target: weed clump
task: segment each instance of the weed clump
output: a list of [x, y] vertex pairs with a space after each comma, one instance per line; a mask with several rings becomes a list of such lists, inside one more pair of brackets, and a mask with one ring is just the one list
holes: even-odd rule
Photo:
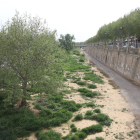
[[103, 128], [101, 124], [97, 124], [99, 125], [93, 125], [82, 129], [81, 131], [85, 133], [86, 135], [98, 133], [96, 132], [102, 132], [103, 130]]
[[88, 80], [90, 80], [94, 82], [94, 83], [98, 83], [103, 84], [104, 82], [102, 79], [102, 77], [92, 72], [88, 72], [90, 73], [85, 73], [85, 77], [84, 75], [83, 79]]
[[84, 81], [77, 81], [76, 83], [79, 85], [86, 85], [86, 82]]
[[110, 125], [112, 121], [107, 115], [100, 113], [99, 114], [91, 116], [90, 120], [91, 118], [91, 120], [95, 120], [99, 122], [99, 123], [103, 125], [110, 126]]
[[100, 109], [95, 109], [94, 112], [97, 113], [101, 113]]
[[71, 132], [76, 132], [77, 130], [77, 128], [76, 127], [72, 127], [71, 130]]
[[93, 89], [97, 88], [97, 86], [92, 84], [88, 84], [88, 88]]
[[85, 106], [90, 107], [95, 107], [95, 104], [93, 102], [89, 102], [85, 104], [87, 105]]
[[75, 135], [76, 135], [80, 138], [78, 139], [83, 139], [87, 137], [87, 135], [83, 132], [76, 132]]
[[104, 138], [100, 137], [96, 137], [96, 140], [104, 140]]
[[81, 114], [77, 114], [72, 121], [84, 120], [83, 119], [83, 115]]
[[57, 132], [51, 131], [43, 133], [37, 132], [35, 133], [37, 134], [35, 134], [38, 140], [61, 140], [61, 134]]
[[92, 115], [94, 113], [90, 110], [86, 111], [85, 115]]
[[79, 88], [78, 91], [81, 92], [81, 95], [88, 97], [94, 98], [96, 96], [100, 94], [96, 92], [92, 92], [92, 91], [85, 88]]

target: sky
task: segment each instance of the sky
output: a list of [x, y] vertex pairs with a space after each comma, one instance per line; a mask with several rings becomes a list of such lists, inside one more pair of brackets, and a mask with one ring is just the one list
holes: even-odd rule
[[140, 7], [140, 0], [131, 0], [133, 1], [127, 0], [0, 0], [0, 25], [4, 25], [6, 21], [10, 20], [15, 14], [17, 10], [22, 16], [25, 12], [26, 12], [32, 16], [38, 16], [43, 19], [46, 19], [48, 26], [51, 30], [57, 30], [58, 38], [60, 37], [60, 34], [64, 35], [68, 33], [75, 36], [75, 41], [78, 42], [83, 42], [85, 41], [91, 37], [95, 36], [100, 27], [113, 21], [115, 21], [126, 14], [128, 14], [133, 10]]

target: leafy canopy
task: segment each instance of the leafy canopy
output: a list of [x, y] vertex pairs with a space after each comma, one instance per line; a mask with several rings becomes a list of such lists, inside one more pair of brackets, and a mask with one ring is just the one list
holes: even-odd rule
[[73, 40], [75, 40], [74, 35], [71, 36], [70, 34], [66, 34], [64, 37], [64, 35], [60, 35], [60, 40], [59, 38], [60, 46], [68, 52], [70, 52], [70, 50], [72, 50], [74, 46], [74, 44], [75, 44]]

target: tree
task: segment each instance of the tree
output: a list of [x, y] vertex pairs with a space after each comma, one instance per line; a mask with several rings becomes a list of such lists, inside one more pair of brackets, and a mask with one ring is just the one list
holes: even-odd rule
[[27, 88], [31, 86], [36, 86], [39, 90], [39, 92], [44, 92], [51, 93], [57, 90], [57, 88], [61, 86], [61, 82], [62, 70], [61, 63], [59, 57], [61, 54], [62, 50], [58, 47], [55, 36], [56, 31], [51, 31], [47, 28], [46, 21], [42, 21], [39, 17], [31, 17], [26, 14], [22, 17], [17, 11], [16, 14], [13, 18], [11, 22], [9, 21], [5, 24], [1, 30], [0, 35], [0, 55], [2, 59], [0, 67], [0, 74], [1, 78], [0, 83], [4, 83], [2, 87], [7, 96], [5, 100], [6, 104], [15, 104], [20, 97], [21, 101], [21, 106], [25, 106], [27, 95]]
[[69, 34], [64, 35], [66, 36], [60, 35], [59, 43], [60, 41], [60, 46], [68, 52], [70, 52], [70, 50], [72, 50], [74, 46], [75, 42], [72, 40], [75, 40], [74, 35], [70, 36], [72, 35]]

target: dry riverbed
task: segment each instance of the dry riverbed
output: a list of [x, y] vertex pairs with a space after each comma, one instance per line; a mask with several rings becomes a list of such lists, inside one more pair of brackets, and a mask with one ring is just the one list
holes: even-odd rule
[[[117, 139], [132, 140], [140, 139], [138, 137], [140, 133], [135, 123], [135, 118], [131, 110], [131, 106], [130, 105], [121, 94], [120, 90], [111, 84], [115, 84], [114, 83], [109, 81], [111, 80], [106, 76], [104, 76], [105, 74], [99, 71], [97, 67], [93, 64], [92, 69], [97, 75], [99, 75], [103, 77], [104, 84], [100, 84], [94, 83], [97, 87], [96, 89], [90, 89], [93, 91], [98, 91], [101, 95], [95, 98], [84, 97], [84, 99], [80, 94], [80, 92], [73, 92], [64, 96], [64, 100], [72, 100], [78, 103], [82, 104], [90, 102], [94, 102], [94, 104], [98, 105], [98, 108], [102, 111], [100, 112], [106, 114], [113, 120], [109, 128], [108, 126], [104, 126], [103, 128], [103, 132], [97, 133], [93, 135], [88, 135], [86, 139], [84, 140], [92, 140], [97, 138], [95, 137], [101, 137], [105, 139], [103, 140], [113, 140]], [[98, 124], [98, 122], [93, 120], [86, 120], [84, 119], [80, 121], [76, 121], [74, 122], [72, 121], [75, 115], [79, 114], [83, 114], [83, 116], [84, 116], [87, 110], [93, 110], [93, 109], [89, 107], [84, 106], [77, 111], [78, 112], [73, 113], [73, 117], [66, 123], [62, 124], [62, 126], [53, 128], [51, 129], [62, 134], [62, 136], [65, 136], [70, 133], [70, 125], [74, 123], [78, 130], [80, 130], [86, 127], [93, 125]], [[65, 84], [68, 89], [72, 88], [77, 89], [82, 87], [78, 84], [70, 82], [73, 80], [69, 79], [65, 83]], [[29, 140], [36, 140], [35, 134], [33, 132], [30, 137], [26, 138]], [[81, 77], [81, 79], [84, 75], [84, 72], [77, 72], [75, 73]], [[85, 63], [86, 66], [90, 63], [88, 59]], [[31, 108], [37, 114], [39, 113], [31, 106]], [[50, 130], [44, 130], [41, 132], [45, 132]], [[91, 81], [87, 81], [87, 83], [92, 83]], [[87, 86], [82, 86], [83, 87], [87, 88], [85, 87]]]

